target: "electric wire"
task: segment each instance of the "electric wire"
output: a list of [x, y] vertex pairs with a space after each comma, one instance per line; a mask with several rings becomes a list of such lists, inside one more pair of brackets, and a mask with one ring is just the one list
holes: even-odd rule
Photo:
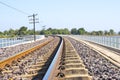
[[15, 10], [16, 11], [17, 11], [26, 15], [30, 15], [29, 14], [23, 11], [11, 6], [5, 3], [0, 1], [0, 4], [4, 5], [10, 8]]

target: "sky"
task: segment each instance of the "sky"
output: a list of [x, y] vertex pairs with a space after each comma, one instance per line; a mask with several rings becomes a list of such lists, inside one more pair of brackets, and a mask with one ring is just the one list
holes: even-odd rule
[[14, 29], [18, 29], [22, 26], [25, 26], [29, 28], [27, 29], [33, 29], [33, 25], [31, 24], [29, 24], [29, 20], [28, 16], [34, 14], [38, 14], [37, 18], [39, 18], [39, 23], [36, 24], [36, 30], [40, 30], [44, 28], [41, 26], [47, 26], [45, 27], [46, 29], [50, 27], [53, 28], [59, 28], [57, 29], [64, 28], [68, 28], [69, 30], [73, 28], [85, 28], [85, 30], [90, 31], [107, 30], [112, 29], [117, 32], [120, 31], [120, 0], [0, 0], [0, 2], [2, 2], [13, 7], [23, 11], [24, 12], [28, 14], [21, 13], [2, 4], [0, 4], [0, 31], [9, 30], [10, 28]]

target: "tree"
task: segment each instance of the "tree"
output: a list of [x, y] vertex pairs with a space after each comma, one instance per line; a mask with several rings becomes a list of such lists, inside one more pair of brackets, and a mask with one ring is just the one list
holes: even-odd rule
[[40, 33], [41, 35], [45, 34], [45, 30], [41, 30]]
[[9, 33], [6, 29], [3, 33], [5, 35], [9, 35]]
[[49, 31], [50, 31], [53, 29], [51, 28], [46, 29]]
[[0, 35], [2, 35], [3, 34], [0, 30]]
[[18, 35], [22, 36], [27, 34], [27, 27], [23, 26], [19, 29], [18, 33], [19, 31]]
[[120, 31], [119, 30], [118, 35], [120, 35]]
[[92, 35], [96, 35], [96, 31], [92, 31], [91, 34]]
[[34, 35], [34, 30], [27, 30], [27, 33], [25, 34], [30, 35]]
[[51, 32], [53, 34], [58, 34], [58, 33], [57, 29], [52, 29]]
[[44, 34], [46, 35], [50, 35], [52, 33], [50, 31], [46, 30], [44, 30]]
[[109, 35], [109, 32], [105, 30], [104, 33], [104, 35]]
[[64, 28], [63, 31], [62, 35], [63, 34], [70, 34], [69, 30], [66, 28]]
[[78, 32], [76, 28], [72, 28], [71, 30], [71, 34], [77, 34]]
[[49, 35], [47, 34], [52, 34], [50, 31], [46, 30], [42, 30], [41, 29], [40, 34], [45, 35], [43, 34], [47, 35], [45, 34]]
[[115, 33], [113, 29], [110, 29], [109, 31], [110, 35], [115, 35]]
[[86, 31], [85, 30], [84, 28], [79, 28], [78, 31], [79, 36], [80, 35], [84, 35]]
[[63, 34], [63, 29], [59, 29], [58, 32], [58, 34]]
[[0, 30], [0, 39], [3, 35], [3, 34]]
[[15, 37], [16, 35], [15, 34], [15, 30], [11, 29], [9, 29], [8, 32], [9, 33], [8, 36], [11, 37]]
[[101, 31], [98, 31], [99, 35], [103, 35], [104, 34], [103, 31], [99, 30]]

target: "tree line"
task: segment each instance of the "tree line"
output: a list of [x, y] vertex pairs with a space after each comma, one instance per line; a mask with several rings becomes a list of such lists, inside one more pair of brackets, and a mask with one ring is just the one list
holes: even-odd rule
[[[70, 30], [66, 29], [68, 28], [60, 29], [55, 29], [50, 28], [41, 30], [35, 32], [36, 35], [49, 35], [56, 34], [60, 34], [67, 35], [65, 34], [79, 35], [91, 35], [104, 36], [102, 35], [109, 36], [120, 35], [120, 32], [116, 33], [113, 29], [110, 29], [108, 32], [107, 30], [103, 31], [102, 30], [98, 31], [93, 31], [89, 32], [84, 29], [85, 28], [80, 28], [76, 29], [78, 28], [73, 28]], [[20, 28], [15, 30], [13, 29], [6, 30], [2, 32], [0, 30], [0, 36], [1, 38], [6, 37], [15, 37], [27, 35], [34, 35], [34, 31], [27, 28], [28, 27], [23, 26], [21, 27]]]
[[[11, 29], [3, 31], [4, 32], [0, 32], [0, 36], [1, 38], [5, 38], [8, 37], [6, 38], [11, 37], [15, 37], [27, 35], [33, 35], [34, 33], [34, 31], [32, 30], [28, 30], [28, 28], [24, 26], [20, 27], [19, 29], [15, 29], [15, 30], [11, 28]], [[37, 32], [36, 30], [36, 34], [39, 34]]]
[[110, 29], [108, 32], [107, 30], [103, 31], [101, 30], [97, 31], [93, 31], [89, 32], [87, 31], [83, 28], [75, 29], [77, 28], [72, 28], [71, 30], [71, 34], [78, 35], [93, 35], [102, 36], [106, 35], [104, 36], [109, 36], [120, 35], [120, 30], [117, 34], [113, 29]]

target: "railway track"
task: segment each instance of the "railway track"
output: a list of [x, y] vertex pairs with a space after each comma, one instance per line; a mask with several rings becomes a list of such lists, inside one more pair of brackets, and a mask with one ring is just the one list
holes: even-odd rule
[[78, 54], [70, 42], [70, 41], [64, 38], [64, 40], [60, 37], [55, 37], [54, 39], [47, 41], [35, 47], [21, 53], [19, 53], [19, 54], [9, 58], [1, 62], [0, 63], [0, 79], [3, 80], [92, 80], [92, 78], [93, 77], [89, 76], [88, 71], [83, 63], [83, 62]]
[[13, 62], [19, 59], [20, 58], [21, 58], [27, 55], [31, 52], [36, 50], [37, 49], [38, 49], [47, 44], [54, 39], [52, 39], [51, 37], [51, 39], [46, 41], [46, 42], [41, 43], [41, 44], [31, 48], [27, 50], [21, 52], [17, 54], [13, 54], [15, 55], [9, 57], [4, 60], [1, 60], [0, 63], [0, 69], [4, 68], [6, 65], [9, 65]]
[[109, 47], [102, 45], [92, 42], [84, 40], [80, 40], [76, 38], [72, 37], [74, 39], [85, 45], [95, 51], [99, 54], [105, 58], [113, 64], [120, 68], [120, 52], [119, 54], [120, 50]]
[[95, 49], [89, 46], [83, 42], [76, 39], [71, 38], [69, 37], [65, 37], [70, 40], [70, 41], [73, 45], [78, 53], [81, 57], [81, 58], [86, 66], [86, 67], [88, 70], [90, 75], [93, 76], [93, 80], [120, 80], [120, 69], [118, 65], [114, 64], [114, 62], [111, 62], [111, 59], [109, 59], [105, 56], [101, 55], [103, 54], [101, 53]]
[[97, 79], [106, 80], [119, 80], [120, 78], [120, 71], [119, 67], [118, 67], [113, 64], [108, 60], [102, 56], [95, 50], [91, 48], [85, 44], [73, 39], [69, 37], [53, 37], [55, 38], [51, 38], [51, 40], [48, 40], [41, 44], [30, 49], [20, 53], [5, 60], [0, 62], [0, 80], [99, 80]]
[[[63, 46], [62, 44], [60, 50], [61, 50], [63, 51], [59, 51], [56, 62], [53, 67], [53, 68], [50, 72], [46, 73], [46, 74], [43, 79], [44, 80], [92, 80], [92, 78], [93, 77], [89, 76], [88, 71], [85, 67], [85, 66], [82, 61], [80, 57], [70, 42], [65, 38], [64, 38], [63, 42]], [[46, 75], [50, 73], [51, 73], [50, 75]]]
[[[54, 39], [46, 42], [42, 44], [31, 49], [21, 53], [19, 55], [15, 55], [15, 56], [0, 63], [0, 69], [1, 67], [0, 74], [0, 80], [10, 80], [8, 79], [13, 80], [34, 80], [39, 79], [37, 80], [42, 80], [42, 79], [48, 68], [55, 54], [56, 49], [60, 41], [60, 38], [56, 37]], [[15, 58], [14, 60], [12, 59]]]

